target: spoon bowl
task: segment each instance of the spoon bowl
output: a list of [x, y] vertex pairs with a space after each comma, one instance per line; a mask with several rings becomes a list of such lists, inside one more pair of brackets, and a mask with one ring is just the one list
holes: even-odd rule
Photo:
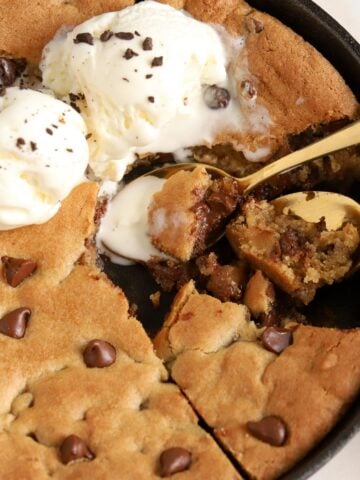
[[[348, 197], [343, 195], [331, 192], [298, 192], [277, 198], [271, 202], [278, 214], [292, 214], [297, 216], [308, 222], [317, 223], [324, 217], [327, 230], [336, 230], [342, 227], [345, 222], [350, 222], [360, 228], [360, 204]], [[359, 270], [360, 266], [360, 260], [359, 255], [355, 255], [354, 261], [351, 269], [346, 276], [348, 276]]]

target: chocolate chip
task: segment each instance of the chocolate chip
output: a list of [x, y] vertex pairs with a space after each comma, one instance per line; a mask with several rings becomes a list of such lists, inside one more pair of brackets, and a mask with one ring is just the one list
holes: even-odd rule
[[0, 333], [13, 338], [19, 339], [24, 337], [27, 326], [29, 320], [31, 315], [31, 309], [24, 307], [15, 310], [4, 315], [0, 320]]
[[2, 57], [0, 59], [0, 85], [4, 87], [11, 86], [14, 82], [17, 75], [15, 62], [13, 60]]
[[36, 142], [30, 141], [30, 146], [32, 151], [36, 151], [37, 150], [37, 146]]
[[138, 54], [134, 51], [132, 49], [128, 48], [123, 56], [123, 58], [124, 58], [128, 60], [134, 57], [134, 56], [138, 56]]
[[20, 137], [21, 138], [17, 138], [16, 142], [16, 146], [19, 148], [21, 148], [24, 144], [25, 146], [25, 141], [24, 139]]
[[166, 450], [161, 454], [160, 459], [160, 473], [162, 477], [168, 477], [176, 473], [181, 472], [186, 470], [190, 467], [192, 459], [191, 453], [187, 450], [183, 448], [179, 447], [174, 447]]
[[125, 40], [132, 40], [134, 38], [134, 34], [130, 32], [117, 32], [119, 33], [115, 33], [115, 36], [120, 39]]
[[252, 82], [249, 80], [245, 80], [241, 82], [242, 95], [246, 98], [251, 99], [255, 97], [257, 93], [256, 89]]
[[221, 109], [225, 108], [229, 105], [231, 98], [229, 91], [227, 89], [219, 87], [216, 85], [212, 85], [207, 87], [204, 91], [204, 100], [207, 106], [211, 109]]
[[86, 43], [90, 45], [93, 45], [93, 37], [91, 33], [87, 32], [83, 33], [81, 33], [77, 34], [76, 38], [74, 39], [74, 43], [77, 44], [82, 43]]
[[153, 41], [151, 37], [146, 37], [142, 45], [144, 51], [149, 51], [153, 49]]
[[248, 432], [256, 438], [264, 442], [274, 446], [281, 446], [285, 443], [287, 436], [287, 427], [284, 421], [280, 417], [274, 416], [268, 416], [257, 422], [247, 422], [247, 428]]
[[5, 276], [8, 284], [13, 287], [17, 287], [21, 283], [28, 277], [36, 271], [37, 265], [34, 261], [27, 259], [21, 259], [5, 256], [4, 255], [1, 259], [4, 266]]
[[308, 201], [313, 200], [316, 196], [315, 192], [313, 191], [308, 191], [306, 195], [306, 201]]
[[50, 134], [48, 135], [53, 135], [53, 131], [49, 128], [46, 128], [46, 133]]
[[[12, 59], [12, 61], [15, 67], [17, 77], [18, 76], [20, 76], [25, 70], [27, 66], [27, 60], [24, 58], [20, 58], [18, 59]], [[41, 78], [40, 80], [42, 80]]]
[[154, 57], [151, 64], [151, 67], [158, 67], [163, 65], [163, 58], [162, 56], [160, 57]]
[[264, 347], [271, 352], [279, 354], [290, 345], [292, 344], [293, 340], [293, 334], [290, 330], [278, 327], [271, 326], [266, 328], [261, 337], [262, 343]]
[[111, 365], [115, 362], [116, 358], [116, 351], [113, 345], [105, 341], [96, 339], [89, 342], [84, 351], [83, 356], [85, 364], [90, 368], [103, 368]]
[[106, 42], [110, 40], [113, 35], [114, 35], [112, 31], [108, 30], [106, 30], [100, 35], [100, 39], [102, 42]]
[[152, 78], [154, 76], [151, 74], [147, 74], [145, 78], [148, 79]]
[[148, 99], [149, 102], [151, 103], [155, 103], [155, 97], [153, 96], [149, 96]]
[[71, 435], [66, 437], [60, 447], [60, 455], [62, 463], [67, 464], [72, 461], [82, 459], [82, 458], [90, 460], [94, 459], [94, 455], [89, 449], [84, 441], [79, 437], [75, 435]]
[[252, 33], [260, 33], [264, 30], [264, 26], [263, 22], [252, 17], [248, 17], [246, 20], [246, 26], [249, 32]]

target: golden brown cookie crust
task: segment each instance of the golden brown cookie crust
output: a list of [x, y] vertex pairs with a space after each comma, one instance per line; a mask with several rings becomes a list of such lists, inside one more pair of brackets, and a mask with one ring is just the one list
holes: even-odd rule
[[0, 27], [0, 51], [19, 57], [24, 57], [31, 62], [36, 63], [40, 60], [42, 49], [53, 37], [60, 27], [76, 25], [96, 15], [106, 12], [119, 10], [127, 6], [134, 4], [134, 0], [36, 0], [2, 0], [0, 4], [0, 16], [1, 20]]

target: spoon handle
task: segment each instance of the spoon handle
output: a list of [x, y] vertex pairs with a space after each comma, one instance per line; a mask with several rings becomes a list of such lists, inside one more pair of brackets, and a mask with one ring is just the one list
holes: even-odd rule
[[299, 166], [323, 156], [360, 143], [360, 120], [349, 126], [323, 139], [300, 150], [294, 152], [266, 166], [257, 172], [246, 177], [237, 180], [242, 188], [244, 194], [248, 193], [258, 185], [277, 175], [291, 170]]

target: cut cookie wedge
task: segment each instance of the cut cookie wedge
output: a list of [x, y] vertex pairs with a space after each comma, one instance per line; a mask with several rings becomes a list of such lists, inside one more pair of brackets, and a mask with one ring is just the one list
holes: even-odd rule
[[[93, 479], [102, 480], [147, 478], [153, 479], [178, 473], [179, 478], [190, 479], [208, 478], [233, 480], [241, 478], [211, 437], [199, 427], [197, 417], [177, 387], [166, 383], [167, 374], [161, 362], [155, 355], [150, 341], [140, 323], [129, 315], [128, 303], [122, 291], [116, 287], [93, 265], [91, 255], [85, 257], [85, 242], [92, 232], [97, 187], [90, 183], [78, 187], [64, 203], [57, 215], [48, 224], [0, 233], [1, 254], [8, 257], [2, 268], [5, 275], [0, 284], [0, 460], [2, 479], [47, 480], [51, 478], [60, 480]], [[22, 272], [25, 278], [16, 287], [8, 284], [9, 268], [15, 276]], [[36, 270], [27, 269], [29, 258], [38, 264]]]
[[163, 328], [155, 340], [156, 351], [165, 361], [172, 377], [189, 399], [196, 410], [213, 431], [216, 436], [253, 479], [268, 480], [276, 478], [287, 471], [318, 443], [334, 425], [360, 390], [360, 364], [358, 352], [360, 347], [360, 330], [341, 330], [294, 325], [286, 330], [270, 328], [261, 331], [250, 321], [246, 307], [229, 303], [223, 303], [209, 296], [199, 294], [191, 281], [178, 294]]
[[236, 208], [239, 194], [236, 182], [228, 178], [217, 179], [213, 180], [204, 167], [199, 166], [192, 171], [179, 171], [168, 179], [160, 192], [154, 194], [148, 211], [149, 233], [152, 243], [160, 250], [182, 261], [187, 261], [203, 252], [210, 237], [219, 230], [226, 218], [230, 216]]
[[292, 215], [279, 214], [272, 205], [264, 201], [258, 202], [252, 200], [243, 207], [243, 214], [227, 228], [227, 236], [236, 254], [241, 258], [248, 260], [253, 267], [262, 270], [275, 283], [287, 293], [307, 304], [314, 298], [317, 289], [326, 284], [331, 284], [343, 278], [352, 266], [352, 257], [359, 245], [359, 231], [352, 223], [346, 223], [339, 229], [335, 231], [327, 231], [325, 222], [313, 223], [307, 222], [299, 217]]

